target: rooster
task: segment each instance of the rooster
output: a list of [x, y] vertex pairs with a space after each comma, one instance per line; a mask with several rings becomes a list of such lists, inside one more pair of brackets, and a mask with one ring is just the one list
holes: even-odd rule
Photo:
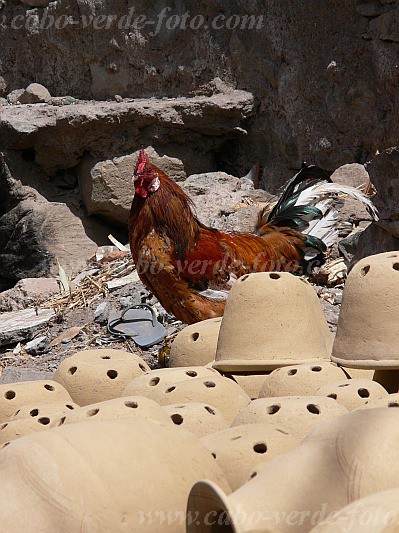
[[329, 173], [315, 166], [304, 166], [289, 183], [281, 197], [271, 210], [266, 207], [260, 212], [254, 233], [222, 232], [202, 224], [196, 217], [193, 203], [182, 188], [151, 162], [142, 148], [134, 172], [135, 191], [129, 222], [129, 238], [131, 251], [140, 278], [144, 284], [158, 299], [164, 309], [186, 324], [190, 324], [207, 319], [222, 316], [229, 289], [239, 277], [253, 272], [270, 271], [285, 271], [297, 274], [309, 273], [316, 260], [321, 264], [324, 251], [337, 240], [338, 214], [332, 206], [334, 193], [343, 193], [356, 198], [365, 204], [373, 218], [377, 219], [377, 212], [370, 199], [355, 188], [332, 183]]

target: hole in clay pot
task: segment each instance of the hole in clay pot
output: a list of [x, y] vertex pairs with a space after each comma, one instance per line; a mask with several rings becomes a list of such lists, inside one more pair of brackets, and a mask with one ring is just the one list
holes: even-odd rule
[[267, 452], [267, 447], [265, 443], [259, 443], [255, 445], [254, 445], [253, 449], [256, 453], [263, 454]]
[[399, 271], [399, 263], [394, 263], [393, 265], [393, 269], [397, 271]]
[[15, 398], [16, 394], [14, 391], [10, 390], [11, 391], [7, 391], [4, 395], [4, 396], [7, 400], [11, 400]]
[[370, 270], [370, 266], [368, 265], [364, 267], [363, 267], [361, 271], [361, 275], [364, 276], [366, 276]]
[[144, 372], [147, 372], [147, 370], [145, 366], [143, 364], [139, 363], [139, 364], [140, 369]]
[[399, 407], [399, 403], [396, 402], [392, 402], [388, 404], [388, 407]]
[[6, 447], [10, 445], [10, 442], [7, 442], [3, 444], [0, 449], [4, 449]]
[[370, 395], [369, 391], [367, 389], [363, 388], [362, 388], [358, 390], [358, 395], [363, 398], [368, 398]]
[[215, 415], [216, 414], [214, 410], [210, 407], [208, 406], [206, 406], [204, 407], [206, 411], [212, 415]]
[[125, 406], [129, 408], [134, 408], [134, 409], [138, 408], [138, 404], [137, 402], [127, 401], [129, 402], [125, 402]]
[[66, 408], [70, 410], [74, 410], [74, 407], [70, 405], [66, 405]]
[[46, 425], [50, 424], [50, 419], [47, 417], [42, 417], [38, 419], [38, 423], [43, 424], [41, 425]]
[[231, 441], [235, 441], [240, 439], [243, 437], [241, 436], [234, 436], [236, 437], [232, 437], [231, 440]]
[[326, 396], [330, 398], [331, 398], [335, 400], [337, 400], [337, 394], [333, 393], [330, 394]]
[[276, 405], [269, 406], [267, 409], [268, 414], [273, 415], [277, 413], [281, 408], [281, 406], [276, 404]]
[[30, 416], [34, 417], [38, 416], [39, 412], [39, 410], [38, 409], [34, 409], [30, 411]]
[[114, 370], [110, 370], [107, 372], [107, 376], [111, 379], [116, 379], [118, 375], [118, 372]]
[[216, 384], [214, 382], [210, 381], [206, 381], [205, 383], [204, 381], [204, 385], [208, 388], [212, 388], [216, 387]]
[[58, 421], [57, 426], [61, 426], [65, 423], [66, 417], [63, 417]]
[[307, 404], [307, 409], [310, 413], [318, 415], [320, 414], [320, 410], [319, 407], [313, 404], [309, 404], [308, 406]]
[[257, 472], [253, 472], [250, 476], [250, 479], [252, 479], [256, 477], [257, 476]]
[[198, 376], [197, 372], [193, 371], [187, 371], [186, 374], [187, 376], [192, 377], [196, 377]]
[[89, 410], [86, 414], [86, 416], [91, 417], [92, 417], [98, 414], [99, 412], [99, 408], [97, 408]]
[[239, 281], [243, 282], [247, 280], [249, 276], [250, 275], [245, 275], [239, 279], [241, 280]]
[[290, 376], [292, 376], [296, 374], [297, 374], [297, 369], [292, 369], [288, 370], [287, 374]]
[[1, 430], [5, 429], [8, 425], [8, 423], [4, 423], [6, 424], [2, 424], [0, 427], [0, 431]]
[[310, 369], [314, 372], [321, 372], [322, 370], [322, 368], [318, 366], [314, 367], [313, 367]]
[[270, 275], [269, 273], [269, 277], [274, 280], [277, 280], [281, 278], [281, 276], [280, 275], [275, 273], [271, 273]]
[[171, 419], [175, 425], [181, 425], [183, 422], [183, 418], [180, 414], [176, 413], [170, 416]]
[[171, 387], [165, 391], [167, 392], [165, 393], [170, 393], [174, 391], [176, 388], [177, 387]]
[[160, 378], [159, 377], [155, 377], [153, 378], [149, 381], [149, 385], [151, 386], [155, 386], [160, 382]]
[[69, 367], [68, 373], [72, 375], [74, 375], [76, 373], [77, 369], [77, 367], [71, 367], [70, 369]]
[[349, 383], [345, 383], [347, 384], [342, 384], [338, 385], [339, 388], [348, 387], [349, 385]]
[[13, 416], [17, 416], [20, 412], [20, 409], [18, 409], [14, 414]]
[[212, 452], [212, 454], [210, 455], [212, 455], [215, 460], [217, 456], [216, 455], [216, 454]]
[[197, 332], [196, 332], [192, 334], [191, 337], [192, 341], [195, 342], [199, 339], [200, 334]]
[[111, 356], [107, 355], [103, 355], [105, 356], [101, 356], [101, 359], [106, 360], [110, 360], [111, 358]]
[[44, 388], [49, 391], [54, 391], [55, 389], [55, 387], [51, 385], [47, 384], [43, 386], [45, 387]]

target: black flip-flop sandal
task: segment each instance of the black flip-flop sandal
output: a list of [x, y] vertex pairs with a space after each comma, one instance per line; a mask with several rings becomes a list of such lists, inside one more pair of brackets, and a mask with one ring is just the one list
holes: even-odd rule
[[118, 318], [108, 321], [108, 331], [114, 335], [124, 339], [132, 339], [140, 348], [148, 348], [157, 344], [166, 337], [167, 332], [164, 326], [158, 322], [156, 312], [149, 304], [138, 304], [128, 309]]

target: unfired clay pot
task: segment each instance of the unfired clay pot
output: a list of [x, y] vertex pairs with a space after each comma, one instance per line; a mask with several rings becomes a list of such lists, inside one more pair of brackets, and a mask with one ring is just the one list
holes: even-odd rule
[[345, 286], [335, 342], [333, 347], [332, 360], [341, 365], [355, 368], [376, 369], [399, 369], [399, 256], [394, 252], [390, 252], [367, 257], [358, 262], [350, 272]]
[[310, 533], [335, 533], [339, 532], [352, 533], [399, 533], [399, 488], [376, 493], [356, 501], [343, 508], [336, 513], [320, 523], [316, 527], [312, 528]]
[[227, 378], [218, 375], [214, 375], [206, 378], [197, 378], [187, 381], [183, 381], [172, 384], [154, 387], [152, 393], [148, 396], [161, 405], [168, 405], [184, 403], [204, 403], [219, 410], [229, 423], [233, 420], [237, 413], [250, 402], [249, 396], [241, 389], [237, 383]]
[[202, 437], [211, 433], [217, 432], [228, 428], [229, 424], [220, 411], [214, 407], [203, 403], [186, 403], [184, 404], [168, 405], [163, 408], [173, 423], [177, 426], [190, 431], [198, 437]]
[[12, 420], [17, 420], [29, 418], [33, 418], [46, 417], [52, 420], [56, 417], [62, 416], [64, 413], [68, 413], [74, 410], [79, 408], [79, 406], [72, 402], [67, 403], [29, 404], [21, 407], [13, 414]]
[[38, 381], [23, 382], [0, 385], [0, 423], [10, 420], [17, 410], [26, 405], [42, 403], [66, 403], [70, 404], [72, 400], [69, 394], [61, 384], [51, 380], [42, 380]]
[[347, 376], [343, 370], [330, 362], [321, 362], [317, 364], [305, 364], [283, 367], [275, 370], [266, 378], [260, 391], [259, 397], [304, 396], [316, 395], [317, 391], [320, 387], [329, 383], [345, 379]]
[[142, 396], [131, 396], [118, 398], [85, 406], [69, 412], [57, 417], [52, 426], [57, 427], [65, 424], [98, 420], [110, 420], [135, 416], [147, 418], [161, 422], [169, 423], [169, 419], [162, 407], [152, 400]]
[[224, 372], [222, 373], [224, 376], [229, 377], [235, 380], [244, 391], [248, 394], [251, 399], [256, 399], [259, 397], [260, 391], [262, 387], [265, 380], [270, 373], [270, 371], [265, 371], [261, 372], [234, 372], [236, 373]]
[[246, 274], [236, 282], [230, 292], [227, 302], [220, 331], [214, 368], [225, 371], [234, 372], [254, 370], [261, 371], [304, 362], [315, 362], [329, 359], [331, 353], [332, 339], [317, 296], [311, 285], [303, 279], [288, 273], [271, 273]]
[[43, 416], [33, 417], [8, 421], [0, 424], [0, 448], [2, 448], [10, 442], [14, 440], [34, 432], [41, 431], [49, 428], [51, 423], [51, 418]]
[[284, 431], [290, 435], [293, 439], [296, 438], [298, 445], [318, 424], [347, 413], [347, 409], [336, 401], [330, 398], [320, 396], [298, 397], [287, 397], [261, 398], [253, 401], [239, 412], [233, 421], [232, 426], [237, 426], [248, 424], [268, 423], [275, 428]]
[[6, 531], [25, 531], [45, 533], [84, 531], [88, 532], [183, 533], [185, 529], [184, 520], [188, 495], [192, 484], [201, 479], [209, 479], [229, 490], [227, 481], [211, 454], [194, 435], [186, 431], [176, 429], [174, 425], [136, 417], [118, 420], [71, 424], [27, 436], [12, 442], [0, 452], [0, 510], [2, 529]]
[[138, 355], [120, 350], [103, 349], [81, 351], [68, 358], [63, 360], [54, 375], [54, 379], [66, 388], [75, 402], [82, 406], [115, 398], [121, 396], [127, 385], [136, 377], [148, 372], [150, 368]]
[[204, 366], [215, 359], [218, 337], [222, 318], [218, 317], [193, 324], [180, 331], [173, 342], [171, 347], [169, 367]]
[[219, 376], [218, 372], [212, 368], [200, 367], [168, 368], [157, 369], [146, 373], [143, 375], [132, 380], [126, 387], [123, 392], [123, 396], [130, 396], [134, 395], [141, 396], [147, 396], [152, 393], [155, 388], [173, 384], [182, 381], [190, 381], [195, 378]]
[[[188, 533], [218, 531], [212, 528], [218, 519], [232, 519], [232, 525], [226, 530], [232, 533], [246, 533], [250, 531], [274, 528], [283, 533], [307, 533], [317, 521], [341, 509], [350, 503], [380, 491], [399, 487], [399, 449], [397, 445], [399, 437], [399, 417], [394, 409], [372, 409], [355, 411], [322, 424], [298, 447], [270, 461], [255, 468], [249, 481], [229, 496], [224, 495], [223, 491], [213, 483], [201, 482], [194, 485], [189, 498], [188, 513], [197, 512], [197, 521], [187, 524]], [[212, 524], [204, 520], [205, 516], [212, 517]], [[340, 525], [333, 531], [343, 532]]]
[[208, 435], [202, 438], [202, 442], [210, 451], [225, 474], [230, 486], [233, 491], [236, 490], [247, 481], [252, 469], [258, 464], [270, 460], [296, 446], [298, 441], [285, 432], [280, 431], [267, 424], [252, 424], [234, 427]]
[[399, 407], [399, 393], [394, 394], [389, 394], [379, 399], [375, 399], [367, 401], [364, 405], [362, 405], [357, 409], [369, 409], [386, 407], [389, 408], [394, 408]]
[[352, 379], [328, 384], [320, 388], [317, 392], [318, 395], [332, 398], [344, 406], [350, 411], [365, 404], [367, 401], [380, 399], [388, 396], [387, 391], [382, 386], [375, 382], [367, 380], [356, 380]]

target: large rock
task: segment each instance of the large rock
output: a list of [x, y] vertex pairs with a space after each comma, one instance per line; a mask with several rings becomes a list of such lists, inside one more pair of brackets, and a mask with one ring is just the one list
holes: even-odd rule
[[[75, 194], [67, 193], [50, 196], [43, 179], [40, 187], [43, 193], [49, 194], [49, 199], [30, 186], [23, 184], [11, 174], [4, 155], [0, 153], [0, 185], [2, 193], [0, 200], [0, 278], [7, 280], [12, 284], [21, 279], [58, 274], [58, 260], [69, 275], [80, 271], [86, 264], [87, 260], [94, 256], [98, 245], [106, 244], [110, 228], [93, 219], [87, 218], [79, 207]], [[59, 201], [63, 197], [66, 203]], [[23, 165], [22, 169], [30, 168]], [[30, 176], [34, 183], [34, 177]], [[25, 174], [23, 179], [27, 179]]]
[[379, 211], [381, 220], [399, 220], [399, 148], [395, 147], [391, 147], [374, 157], [367, 165], [367, 169], [371, 180], [377, 190], [377, 193], [373, 200]]
[[11, 289], [0, 293], [0, 312], [7, 312], [19, 310], [34, 306], [39, 302], [55, 294], [59, 293], [59, 286], [57, 280], [54, 278], [28, 278], [20, 281]]
[[[234, 141], [245, 135], [244, 122], [254, 113], [254, 98], [249, 92], [228, 89], [223, 86], [223, 91], [211, 96], [199, 96], [188, 98], [133, 100], [126, 102], [90, 102], [64, 106], [8, 106], [0, 109], [0, 137], [3, 148], [34, 151], [35, 162], [50, 173], [76, 166], [86, 152], [99, 159], [107, 159], [120, 155], [134, 152], [144, 144], [153, 146], [158, 152], [184, 160], [186, 172], [191, 173], [209, 169], [210, 154], [217, 151], [229, 140]], [[197, 159], [195, 165], [189, 164]]]
[[[97, 161], [89, 155], [84, 158], [78, 169], [79, 182], [82, 198], [89, 215], [94, 214], [112, 223], [126, 225], [128, 221], [132, 199], [134, 194], [133, 173], [138, 157], [138, 150], [134, 154], [103, 161]], [[183, 163], [179, 159], [158, 154], [153, 148], [149, 147], [146, 151], [152, 162], [172, 178], [178, 181], [186, 177]]]
[[20, 103], [23, 104], [46, 103], [51, 99], [51, 95], [47, 89], [43, 86], [36, 83], [31, 83], [22, 94], [19, 99]]

